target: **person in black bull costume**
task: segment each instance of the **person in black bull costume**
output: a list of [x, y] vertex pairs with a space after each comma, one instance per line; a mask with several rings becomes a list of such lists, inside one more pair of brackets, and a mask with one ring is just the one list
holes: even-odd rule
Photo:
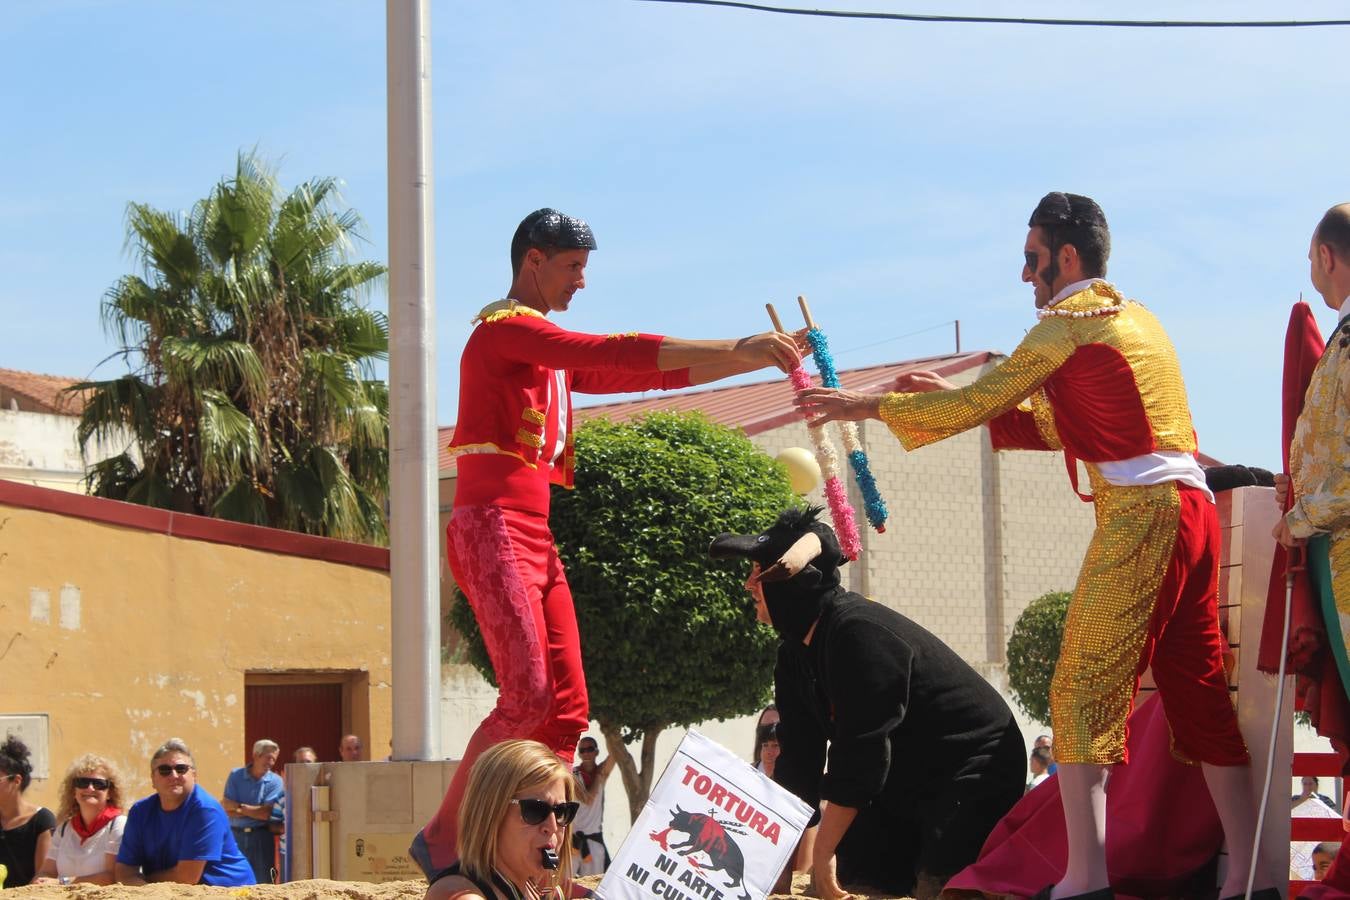
[[[839, 883], [861, 883], [906, 896], [936, 898], [946, 880], [975, 859], [991, 829], [1022, 795], [1025, 745], [1010, 709], [995, 689], [937, 637], [894, 610], [842, 588], [839, 567], [845, 560], [833, 530], [818, 520], [819, 506], [786, 511], [761, 535], [720, 535], [709, 549], [714, 558], [744, 557], [753, 563], [747, 587], [755, 597], [760, 620], [773, 626], [781, 638], [774, 677], [781, 751], [773, 779], [813, 807], [826, 800], [813, 855], [814, 896], [835, 900], [846, 895]], [[837, 877], [830, 862], [837, 855]]]

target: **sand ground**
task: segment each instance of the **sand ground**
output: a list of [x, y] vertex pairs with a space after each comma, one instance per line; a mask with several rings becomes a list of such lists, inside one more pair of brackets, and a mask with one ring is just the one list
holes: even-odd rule
[[[229, 888], [198, 885], [157, 884], [135, 887], [120, 885], [45, 885], [9, 889], [4, 892], [5, 900], [422, 900], [426, 887], [425, 881], [415, 880], [382, 883], [344, 882], [316, 879], [284, 884]], [[800, 874], [794, 878], [792, 897], [808, 897], [809, 876]], [[599, 882], [599, 876], [581, 879], [582, 884], [593, 887]], [[852, 895], [870, 900], [896, 900], [878, 895]]]

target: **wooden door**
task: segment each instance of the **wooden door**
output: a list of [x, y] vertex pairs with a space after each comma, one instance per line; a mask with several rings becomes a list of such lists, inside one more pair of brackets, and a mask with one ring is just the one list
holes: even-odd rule
[[343, 734], [343, 685], [339, 680], [328, 683], [291, 683], [251, 684], [245, 686], [245, 720], [244, 763], [250, 762], [254, 741], [265, 738], [276, 742], [281, 748], [276, 770], [282, 771], [299, 746], [313, 747], [320, 761], [336, 761], [339, 742]]

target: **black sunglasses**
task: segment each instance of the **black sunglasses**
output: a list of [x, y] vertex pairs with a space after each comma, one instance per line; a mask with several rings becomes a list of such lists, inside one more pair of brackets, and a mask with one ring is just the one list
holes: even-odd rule
[[160, 776], [166, 777], [175, 774], [182, 776], [186, 774], [194, 768], [190, 765], [181, 763], [174, 765], [163, 764], [156, 766], [156, 770]]
[[1024, 255], [1026, 262], [1026, 266], [1034, 273], [1038, 272], [1039, 252], [1024, 251]]
[[510, 802], [519, 806], [520, 814], [523, 822], [527, 825], [533, 826], [541, 823], [552, 813], [560, 827], [564, 827], [571, 823], [578, 811], [580, 806], [578, 802], [570, 801], [552, 805], [542, 800], [530, 798], [512, 799]]
[[75, 788], [84, 789], [107, 790], [111, 784], [109, 780], [97, 777], [77, 777], [73, 779], [73, 784]]
[[598, 746], [582, 746], [578, 748], [578, 752], [583, 754], [596, 753], [598, 752]]

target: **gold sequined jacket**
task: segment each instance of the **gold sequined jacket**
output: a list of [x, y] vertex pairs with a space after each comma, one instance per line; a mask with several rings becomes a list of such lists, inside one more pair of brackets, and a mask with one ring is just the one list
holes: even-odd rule
[[1004, 363], [969, 385], [952, 391], [888, 394], [880, 404], [881, 417], [907, 449], [914, 449], [988, 422], [995, 449], [1064, 449], [1068, 455], [1089, 463], [1122, 460], [1158, 451], [1196, 452], [1197, 443], [1176, 352], [1157, 318], [1139, 303], [1125, 300], [1112, 285], [1099, 281], [1055, 304], [1056, 314], [1040, 320]]

